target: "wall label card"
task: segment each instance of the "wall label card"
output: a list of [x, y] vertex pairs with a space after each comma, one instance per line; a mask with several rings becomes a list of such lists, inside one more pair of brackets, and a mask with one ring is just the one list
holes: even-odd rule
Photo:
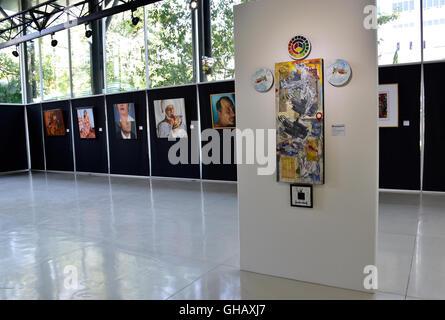
[[339, 124], [341, 125], [332, 125], [332, 136], [345, 136], [345, 125], [343, 124]]

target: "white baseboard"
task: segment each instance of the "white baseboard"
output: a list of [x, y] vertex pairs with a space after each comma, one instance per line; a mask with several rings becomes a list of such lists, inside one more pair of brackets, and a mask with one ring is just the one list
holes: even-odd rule
[[418, 194], [423, 193], [424, 194], [428, 194], [435, 195], [433, 194], [440, 195], [445, 195], [445, 192], [437, 191], [425, 191], [425, 190], [422, 192], [419, 190], [413, 190], [395, 189], [379, 189], [379, 192], [386, 193], [394, 193], [413, 194]]
[[25, 169], [23, 170], [18, 170], [12, 171], [0, 172], [0, 176], [7, 175], [15, 174], [19, 173], [30, 172], [30, 170], [29, 169]]
[[182, 178], [172, 177], [150, 176], [139, 176], [133, 175], [111, 174], [105, 173], [83, 172], [61, 171], [50, 170], [44, 171], [46, 170], [31, 170], [34, 172], [50, 173], [63, 174], [69, 174], [81, 176], [90, 176], [111, 177], [124, 178], [147, 179], [157, 180], [180, 181], [188, 181], [212, 183], [220, 183], [233, 184], [237, 184], [237, 181], [215, 180], [204, 179], [194, 178]]

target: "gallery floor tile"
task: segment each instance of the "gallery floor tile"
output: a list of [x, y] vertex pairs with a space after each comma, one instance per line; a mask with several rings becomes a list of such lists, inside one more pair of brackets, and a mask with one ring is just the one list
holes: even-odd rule
[[442, 227], [445, 211], [445, 197], [380, 193], [380, 227], [378, 261], [380, 280], [380, 290], [374, 295], [240, 271], [236, 184], [145, 179], [48, 173], [27, 174], [0, 176], [0, 299], [368, 299], [445, 298], [445, 280], [442, 268], [445, 238]]

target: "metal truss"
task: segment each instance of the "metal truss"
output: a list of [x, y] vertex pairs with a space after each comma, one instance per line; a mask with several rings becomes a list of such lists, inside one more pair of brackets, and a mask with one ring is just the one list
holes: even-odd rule
[[50, 0], [43, 3], [8, 17], [4, 10], [0, 8], [0, 13], [7, 16], [0, 21], [0, 39], [4, 40], [0, 44], [0, 49], [19, 44], [28, 41], [82, 24], [84, 24], [128, 10], [134, 10], [139, 7], [160, 1], [161, 0], [115, 0], [116, 5], [101, 11], [104, 0], [93, 1], [87, 0], [68, 6], [64, 6], [57, 3], [57, 0]]

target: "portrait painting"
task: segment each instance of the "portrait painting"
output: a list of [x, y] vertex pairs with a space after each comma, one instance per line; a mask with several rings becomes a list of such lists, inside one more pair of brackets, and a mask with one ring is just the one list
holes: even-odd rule
[[79, 129], [80, 138], [83, 139], [92, 139], [96, 138], [96, 135], [94, 117], [93, 108], [91, 107], [87, 107], [85, 108], [78, 108], [77, 110], [77, 114]]
[[399, 123], [398, 114], [398, 84], [386, 84], [382, 85], [379, 85], [378, 100], [378, 105], [379, 127], [398, 127], [398, 121]]
[[216, 94], [210, 96], [211, 102], [212, 124], [212, 129], [231, 129], [236, 128], [235, 97], [235, 93], [234, 92], [230, 93]]
[[43, 112], [46, 131], [47, 136], [62, 136], [66, 135], [66, 129], [63, 115], [63, 111], [60, 109], [55, 109], [53, 110], [48, 110]]
[[282, 182], [306, 184], [310, 185], [319, 184], [324, 184], [324, 115], [323, 92], [323, 59], [318, 59], [277, 63], [275, 68], [276, 78], [276, 105], [277, 147], [277, 181]]
[[114, 111], [115, 125], [116, 134], [118, 139], [126, 140], [137, 139], [135, 107], [134, 103], [120, 103], [113, 106]]
[[156, 127], [157, 138], [187, 138], [187, 123], [186, 119], [185, 98], [180, 98], [176, 99], [154, 100], [154, 108]]

